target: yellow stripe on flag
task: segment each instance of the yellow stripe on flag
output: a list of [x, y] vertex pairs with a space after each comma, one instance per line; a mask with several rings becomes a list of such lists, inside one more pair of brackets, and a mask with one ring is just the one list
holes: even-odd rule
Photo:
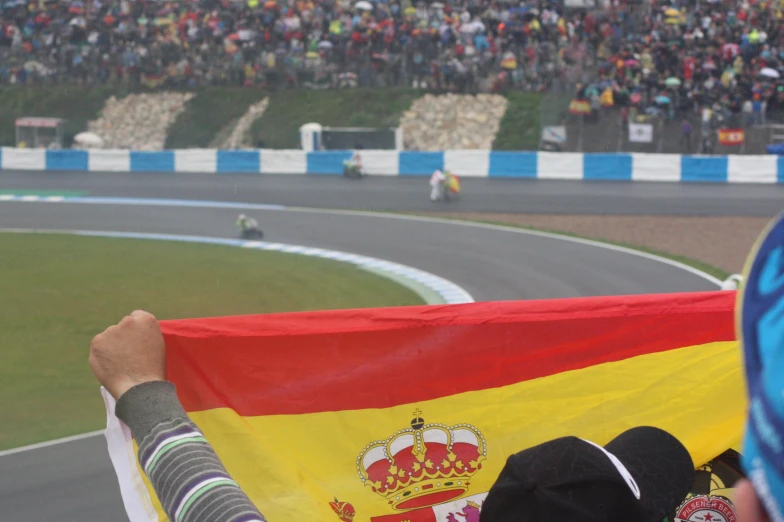
[[[227, 469], [268, 519], [278, 522], [338, 521], [328, 504], [335, 498], [354, 505], [357, 522], [395, 513], [386, 499], [361, 482], [357, 467], [360, 454], [372, 441], [383, 440], [408, 427], [417, 409], [426, 424], [438, 423], [450, 426], [469, 424], [477, 428], [486, 441], [487, 459], [471, 478], [466, 497], [488, 491], [510, 454], [560, 436], [575, 435], [603, 445], [627, 428], [643, 425], [657, 426], [676, 435], [689, 450], [697, 466], [739, 443], [745, 408], [745, 394], [737, 342], [712, 343], [645, 355], [539, 378], [499, 388], [467, 392], [418, 403], [378, 409], [253, 417], [242, 417], [229, 409], [216, 409], [189, 414], [216, 448]], [[439, 368], [422, 368], [422, 374], [411, 379], [425, 379]], [[167, 519], [156, 501], [161, 520]]]

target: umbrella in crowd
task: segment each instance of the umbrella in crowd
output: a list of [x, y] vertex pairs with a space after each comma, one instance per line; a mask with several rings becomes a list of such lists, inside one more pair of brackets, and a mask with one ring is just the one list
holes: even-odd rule
[[40, 62], [34, 61], [28, 61], [23, 66], [26, 71], [30, 72], [34, 71], [39, 72], [43, 71], [45, 68]]
[[660, 104], [661, 105], [667, 105], [671, 103], [671, 101], [670, 97], [664, 95], [660, 95], [655, 98], [656, 103]]
[[480, 32], [484, 32], [485, 28], [481, 21], [477, 20], [462, 25], [460, 29], [462, 33], [471, 34]]
[[760, 75], [766, 77], [771, 78], [778, 79], [780, 76], [779, 72], [774, 69], [770, 68], [764, 68], [760, 71]]
[[80, 145], [87, 147], [99, 147], [103, 145], [103, 139], [95, 133], [89, 132], [83, 132], [74, 136], [74, 142]]
[[355, 8], [360, 10], [371, 11], [373, 10], [373, 7], [371, 3], [365, 0], [360, 0], [355, 4]]
[[665, 80], [665, 85], [671, 87], [676, 87], [681, 85], [681, 81], [679, 78], [675, 77], [670, 77]]

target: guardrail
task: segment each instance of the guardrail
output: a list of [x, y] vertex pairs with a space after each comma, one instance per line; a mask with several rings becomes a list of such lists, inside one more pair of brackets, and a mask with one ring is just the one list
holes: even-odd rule
[[[462, 177], [610, 180], [679, 182], [784, 183], [784, 156], [762, 155], [699, 156], [637, 153], [621, 154], [599, 154], [489, 151], [448, 151], [434, 152], [363, 150], [361, 154], [363, 166], [370, 176], [429, 176], [436, 169], [447, 169]], [[103, 172], [198, 172], [264, 174], [299, 174], [328, 175], [341, 174], [344, 160], [350, 159], [354, 151], [248, 150], [187, 149], [154, 152], [118, 150], [60, 150], [1, 148], [0, 153], [0, 170], [88, 171]]]

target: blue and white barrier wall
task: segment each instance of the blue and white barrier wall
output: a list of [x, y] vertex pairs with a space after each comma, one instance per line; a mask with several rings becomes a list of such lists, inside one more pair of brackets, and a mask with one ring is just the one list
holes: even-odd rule
[[[599, 154], [487, 151], [453, 151], [431, 152], [364, 150], [360, 153], [367, 174], [382, 176], [428, 176], [436, 169], [447, 169], [462, 177], [611, 180], [685, 182], [784, 183], [784, 156], [767, 155], [755, 156], [690, 156], [659, 154]], [[117, 150], [57, 150], [2, 148], [0, 152], [0, 169], [9, 170], [87, 171], [106, 172], [187, 172], [297, 174], [330, 175], [342, 173], [343, 161], [352, 157], [352, 151], [244, 150], [188, 149], [156, 152]]]

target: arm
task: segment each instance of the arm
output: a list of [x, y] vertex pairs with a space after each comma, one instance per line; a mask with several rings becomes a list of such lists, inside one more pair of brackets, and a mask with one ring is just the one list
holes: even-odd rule
[[135, 312], [116, 326], [111, 327], [94, 339], [91, 348], [90, 363], [98, 379], [115, 398], [119, 397], [115, 413], [130, 429], [139, 446], [139, 460], [169, 518], [174, 522], [264, 522], [264, 518], [237, 484], [232, 480], [212, 448], [196, 425], [191, 421], [179, 402], [174, 385], [164, 380], [165, 370], [165, 347], [158, 324], [153, 316], [144, 312]]

